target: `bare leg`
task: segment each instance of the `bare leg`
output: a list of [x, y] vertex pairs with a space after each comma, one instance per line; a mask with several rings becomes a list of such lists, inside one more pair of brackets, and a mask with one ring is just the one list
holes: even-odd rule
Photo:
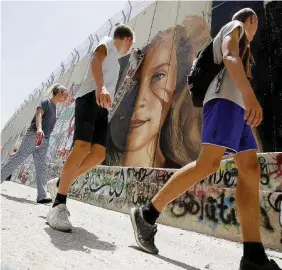
[[152, 201], [155, 208], [160, 212], [164, 209], [165, 206], [184, 193], [192, 186], [213, 173], [217, 170], [220, 164], [221, 159], [226, 149], [223, 147], [212, 145], [206, 144], [201, 145], [201, 151], [199, 156], [197, 160], [185, 166], [181, 169], [177, 171], [163, 187], [155, 196]]
[[260, 231], [260, 206], [259, 191], [260, 171], [260, 167], [257, 160], [256, 151], [245, 151], [247, 152], [242, 152], [236, 155], [234, 158], [239, 171], [237, 182], [236, 197], [236, 201], [239, 219], [241, 224], [242, 236], [244, 242], [261, 242]]
[[78, 140], [76, 140], [74, 146], [63, 167], [59, 187], [58, 193], [62, 194], [63, 195], [67, 195], [67, 194], [72, 183], [75, 178], [80, 167], [84, 160], [87, 156], [91, 146], [91, 144]]
[[190, 163], [175, 173], [170, 179], [148, 204], [142, 207], [132, 209], [130, 215], [134, 233], [137, 244], [145, 251], [149, 253], [156, 254], [159, 252], [154, 243], [154, 237], [157, 231], [155, 223], [161, 212], [165, 207], [165, 206], [184, 193], [192, 186], [213, 173], [218, 169], [222, 157], [226, 149], [223, 147], [206, 144], [201, 145], [201, 151], [197, 161]]
[[[260, 200], [259, 196], [260, 174], [260, 169], [255, 150], [248, 151], [239, 153], [234, 157], [239, 173], [237, 180], [236, 197], [237, 211], [240, 220], [244, 251], [241, 263], [242, 267], [239, 269], [250, 269], [252, 265], [268, 265], [268, 267], [263, 267], [263, 269], [279, 269], [275, 262], [269, 263], [264, 247], [261, 241], [260, 230]], [[253, 269], [259, 269], [259, 268], [251, 268]]]
[[84, 174], [95, 167], [103, 162], [105, 158], [106, 152], [106, 148], [103, 146], [98, 144], [94, 144], [91, 148], [91, 151], [86, 157], [81, 164], [74, 178], [75, 179]]
[[[73, 182], [79, 177], [103, 162], [105, 158], [106, 152], [106, 148], [103, 146], [98, 144], [94, 144], [91, 148], [90, 153], [87, 154], [80, 165], [75, 172], [73, 172], [71, 184], [68, 186], [68, 190]], [[61, 194], [63, 193], [58, 192]]]
[[53, 228], [62, 231], [72, 231], [72, 226], [68, 218], [69, 213], [66, 207], [67, 194], [74, 179], [75, 179], [89, 170], [99, 164], [104, 160], [105, 156], [105, 147], [98, 145], [93, 145], [91, 148], [91, 152], [89, 155], [90, 144], [82, 141], [76, 140], [74, 147], [66, 162], [63, 167], [61, 179], [59, 185], [59, 189], [54, 202], [53, 206], [47, 215], [46, 219], [49, 225]]

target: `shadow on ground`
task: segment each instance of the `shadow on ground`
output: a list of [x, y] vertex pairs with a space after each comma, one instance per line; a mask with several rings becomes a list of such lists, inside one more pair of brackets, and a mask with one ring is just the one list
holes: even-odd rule
[[116, 247], [114, 244], [107, 242], [99, 240], [96, 235], [88, 231], [83, 228], [77, 227], [73, 227], [72, 233], [66, 233], [59, 231], [53, 229], [49, 227], [44, 228], [45, 232], [49, 235], [51, 239], [51, 243], [57, 248], [63, 251], [73, 250], [86, 252], [87, 253], [91, 253], [91, 249], [96, 249], [106, 251], [114, 251]]
[[34, 201], [26, 199], [27, 198], [20, 198], [8, 195], [1, 193], [1, 196], [5, 198], [6, 199], [22, 203], [34, 205], [40, 205]]
[[[169, 258], [162, 255], [154, 255], [150, 254], [153, 256], [155, 256], [155, 257], [165, 261], [179, 267], [183, 269], [190, 270], [201, 270], [198, 268], [196, 268], [185, 263], [175, 260]], [[128, 246], [131, 248], [139, 251], [144, 252], [142, 249], [136, 246]]]

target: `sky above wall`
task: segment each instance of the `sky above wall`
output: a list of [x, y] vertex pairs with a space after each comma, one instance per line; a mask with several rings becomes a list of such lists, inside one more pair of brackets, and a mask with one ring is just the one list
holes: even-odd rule
[[98, 29], [112, 16], [125, 7], [126, 1], [36, 1], [3, 1], [1, 4], [1, 129], [19, 106], [28, 96], [31, 92], [50, 76], [50, 75], [70, 53], [92, 33]]

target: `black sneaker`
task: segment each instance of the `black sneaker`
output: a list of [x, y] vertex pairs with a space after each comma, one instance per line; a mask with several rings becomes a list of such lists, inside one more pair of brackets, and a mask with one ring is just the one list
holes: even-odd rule
[[132, 208], [131, 211], [130, 215], [136, 241], [140, 248], [144, 250], [146, 252], [153, 254], [158, 254], [159, 250], [157, 248], [154, 243], [154, 238], [157, 231], [157, 225], [152, 225], [146, 222], [143, 217], [142, 210], [141, 208]]
[[37, 203], [42, 204], [47, 204], [52, 202], [52, 199], [50, 198], [44, 198], [46, 199], [38, 200], [37, 199]]
[[274, 260], [270, 260], [268, 264], [262, 266], [254, 264], [243, 258], [241, 260], [240, 266], [240, 270], [281, 270], [281, 269]]

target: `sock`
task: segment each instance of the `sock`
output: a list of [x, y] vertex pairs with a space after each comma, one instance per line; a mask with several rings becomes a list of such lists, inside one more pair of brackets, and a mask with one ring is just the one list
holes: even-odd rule
[[152, 203], [153, 202], [151, 202], [146, 205], [142, 207], [143, 218], [144, 218], [146, 222], [152, 225], [154, 225], [160, 214], [157, 209], [156, 209]]
[[244, 242], [243, 245], [244, 254], [243, 255], [244, 258], [252, 263], [259, 265], [263, 265], [268, 263], [269, 261], [265, 252], [265, 250], [263, 244], [260, 242]]
[[59, 178], [56, 185], [57, 187], [58, 188], [59, 188], [60, 180], [60, 178]]
[[67, 196], [68, 195], [64, 195], [57, 193], [53, 206], [53, 208], [60, 204], [66, 204]]

